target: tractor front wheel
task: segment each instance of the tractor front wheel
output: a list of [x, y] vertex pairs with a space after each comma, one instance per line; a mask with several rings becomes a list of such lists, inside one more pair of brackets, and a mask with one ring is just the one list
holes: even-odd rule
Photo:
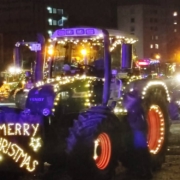
[[96, 107], [92, 108], [86, 112], [80, 114], [77, 121], [75, 121], [73, 128], [70, 129], [70, 134], [67, 140], [67, 150], [69, 162], [68, 161], [69, 171], [74, 179], [83, 180], [97, 179], [100, 180], [110, 179], [115, 171], [115, 166], [116, 168], [118, 160], [118, 156], [120, 149], [120, 144], [121, 134], [120, 123], [115, 115], [111, 113], [110, 109], [106, 107]]

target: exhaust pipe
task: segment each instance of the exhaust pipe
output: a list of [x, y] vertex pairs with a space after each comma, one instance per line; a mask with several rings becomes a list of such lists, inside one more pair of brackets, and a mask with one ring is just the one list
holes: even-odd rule
[[43, 76], [44, 64], [44, 60], [45, 44], [45, 39], [43, 35], [41, 34], [37, 34], [37, 42], [41, 44], [41, 51], [37, 51], [36, 56], [35, 66], [34, 71], [34, 78], [35, 82], [43, 80]]

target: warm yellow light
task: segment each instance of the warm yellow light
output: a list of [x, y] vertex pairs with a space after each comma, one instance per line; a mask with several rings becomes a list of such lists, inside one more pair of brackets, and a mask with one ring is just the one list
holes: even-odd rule
[[97, 149], [99, 145], [100, 141], [101, 140], [97, 139], [94, 141], [94, 153], [93, 158], [95, 161], [98, 157], [97, 153]]
[[4, 160], [3, 159], [3, 156], [1, 154], [0, 156], [0, 161]]
[[51, 55], [53, 55], [54, 51], [52, 48], [49, 48], [48, 50], [48, 54]]
[[41, 141], [40, 143], [41, 138], [35, 138], [31, 137], [31, 141], [29, 145], [32, 146], [33, 150], [36, 151], [41, 147]]
[[158, 53], [155, 57], [156, 59], [160, 59], [160, 55]]
[[26, 152], [19, 146], [16, 144], [12, 142], [11, 142], [4, 138], [0, 138], [0, 152], [7, 155], [14, 160], [14, 162], [18, 163], [21, 168], [24, 168], [30, 172], [34, 171], [39, 163], [38, 162], [38, 161], [34, 159]]
[[173, 16], [177, 16], [179, 14], [176, 12], [177, 11], [173, 12]]
[[12, 74], [17, 73], [15, 74], [21, 73], [21, 69], [18, 67], [9, 67], [8, 71], [10, 71], [8, 72]]
[[22, 136], [20, 135], [29, 136], [35, 136], [37, 133], [39, 127], [39, 123], [35, 124], [29, 124], [25, 123], [21, 124], [17, 123], [9, 123], [7, 124], [3, 123], [5, 124], [0, 124], [0, 133], [1, 133], [5, 136], [11, 136], [15, 135]]
[[85, 56], [87, 53], [86, 49], [82, 49], [81, 52], [81, 54]]

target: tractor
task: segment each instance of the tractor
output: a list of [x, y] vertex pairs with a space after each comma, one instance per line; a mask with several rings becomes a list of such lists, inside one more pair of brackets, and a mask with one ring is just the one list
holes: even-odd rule
[[[12, 104], [10, 105], [15, 106], [18, 108], [23, 109], [25, 106], [26, 97], [29, 91], [33, 86], [33, 82], [37, 81], [37, 79], [41, 78], [42, 80], [43, 72], [43, 60], [41, 53], [42, 54], [45, 41], [43, 35], [38, 33], [37, 38], [37, 42], [26, 42], [24, 41], [20, 42], [16, 42], [13, 51], [13, 65], [12, 65], [7, 69], [3, 72], [1, 73], [1, 77], [3, 81], [1, 86], [0, 89], [0, 99], [1, 105], [5, 105]], [[28, 63], [22, 60], [25, 56], [22, 48], [24, 48], [29, 51], [34, 51], [31, 55], [35, 60], [31, 62]], [[35, 68], [39, 68], [35, 74]], [[28, 59], [27, 56], [26, 59]], [[41, 60], [40, 62], [38, 61]]]
[[[14, 62], [15, 68], [13, 69], [20, 69], [21, 66], [21, 74], [22, 78], [20, 79], [19, 80], [19, 84], [21, 83], [22, 85], [18, 87], [12, 88], [14, 89], [10, 92], [9, 99], [10, 101], [15, 102], [16, 107], [20, 109], [24, 109], [27, 95], [29, 91], [34, 85], [35, 82], [43, 79], [43, 75], [44, 53], [43, 55], [44, 51], [45, 40], [42, 34], [37, 34], [37, 41], [26, 42], [24, 41], [20, 42], [16, 42], [14, 49]], [[31, 62], [31, 66], [30, 64], [27, 70], [24, 66], [23, 68], [24, 61], [23, 61], [21, 56], [23, 56], [21, 50], [22, 52], [21, 47], [26, 47], [24, 48], [31, 50], [29, 51], [33, 51], [33, 53], [31, 53], [34, 58], [34, 61]], [[14, 73], [13, 71], [12, 75]]]
[[165, 83], [168, 88], [170, 96], [170, 103], [168, 103], [168, 109], [170, 118], [172, 123], [178, 120], [180, 120], [180, 98], [179, 100], [180, 94], [180, 67], [179, 63], [171, 62], [160, 62], [159, 60], [153, 59], [141, 59], [136, 61], [136, 66], [143, 77], [144, 78], [157, 79], [161, 79]]
[[[119, 161], [126, 167], [149, 175], [152, 169], [156, 169], [160, 167], [164, 161], [167, 143], [167, 138], [169, 130], [169, 116], [167, 107], [170, 99], [168, 89], [166, 85], [162, 80], [145, 78], [133, 72], [133, 43], [137, 40], [134, 36], [129, 36], [118, 31], [92, 28], [70, 28], [68, 29], [61, 29], [54, 32], [51, 38], [53, 44], [49, 47], [50, 52], [55, 51], [49, 58], [48, 64], [49, 76], [48, 82], [38, 82], [36, 87], [30, 91], [26, 102], [26, 112], [39, 113], [47, 117], [45, 121], [45, 130], [49, 133], [45, 133], [44, 147], [45, 151], [45, 161], [58, 168], [64, 166], [64, 158], [66, 158], [68, 168], [73, 177], [84, 179], [97, 179], [110, 178]], [[51, 147], [57, 147], [53, 151]]]
[[6, 102], [11, 102], [15, 101], [12, 99], [14, 99], [13, 95], [16, 90], [23, 88], [23, 85], [25, 77], [25, 71], [18, 67], [11, 66], [10, 68], [1, 73], [1, 76], [3, 80], [2, 84], [0, 88], [0, 101], [1, 103]]
[[[3, 134], [2, 142], [0, 148], [0, 152], [13, 158], [20, 166], [29, 171], [36, 172], [40, 164], [49, 164], [52, 170], [56, 170], [65, 168], [74, 179], [83, 180], [95, 179], [96, 180], [109, 180], [114, 176], [116, 167], [120, 164], [143, 178], [152, 177], [152, 171], [160, 168], [165, 159], [166, 149], [168, 141], [169, 125], [169, 117], [168, 106], [170, 99], [168, 88], [163, 80], [155, 78], [147, 78], [140, 75], [134, 67], [134, 48], [133, 44], [137, 41], [136, 37], [117, 30], [96, 28], [92, 27], [78, 27], [74, 28], [57, 29], [52, 35], [50, 46], [46, 49], [49, 53], [45, 66], [44, 72], [48, 75], [46, 79], [42, 79], [36, 82], [35, 86], [29, 92], [27, 96], [25, 108], [20, 113], [19, 121], [23, 124], [10, 122], [7, 127], [5, 121], [0, 127]], [[27, 145], [22, 154], [13, 154], [13, 149], [18, 150], [22, 145], [15, 145], [10, 141], [6, 143], [6, 138], [16, 136], [16, 138], [20, 137], [24, 135], [26, 139], [31, 138], [30, 145], [34, 152], [30, 149], [28, 156], [24, 151], [29, 149]], [[39, 160], [33, 160], [33, 156], [37, 159], [38, 149], [40, 149], [39, 155]]]

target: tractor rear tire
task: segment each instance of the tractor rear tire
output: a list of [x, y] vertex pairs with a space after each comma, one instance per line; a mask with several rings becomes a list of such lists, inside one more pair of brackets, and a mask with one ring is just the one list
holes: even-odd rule
[[163, 91], [156, 89], [155, 90], [147, 94], [143, 104], [148, 126], [148, 147], [151, 157], [151, 165], [154, 170], [161, 168], [162, 165], [165, 161], [165, 156], [167, 151], [168, 139], [170, 123], [169, 118], [167, 103], [166, 95]]
[[[152, 171], [160, 168], [165, 160], [165, 156], [167, 149], [168, 138], [169, 128], [169, 117], [167, 108], [166, 95], [161, 89], [155, 88], [146, 94], [145, 98], [142, 101], [137, 94], [137, 92], [135, 92], [130, 95], [132, 100], [134, 97], [134, 102], [130, 107], [129, 105], [127, 120], [131, 129], [133, 136], [133, 143], [131, 147], [133, 149], [129, 149], [130, 153], [132, 159], [129, 164], [126, 164], [127, 167], [133, 169], [140, 174], [144, 174], [144, 176], [151, 176]], [[126, 100], [127, 101], [128, 97]]]
[[68, 167], [70, 173], [73, 179], [84, 180], [109, 180], [113, 175], [118, 162], [118, 157], [120, 152], [121, 146], [120, 148], [121, 134], [120, 122], [117, 118], [107, 107], [100, 106], [98, 107], [94, 107], [86, 112], [80, 114], [77, 121], [75, 121], [74, 126], [70, 130], [70, 134], [67, 140]]

